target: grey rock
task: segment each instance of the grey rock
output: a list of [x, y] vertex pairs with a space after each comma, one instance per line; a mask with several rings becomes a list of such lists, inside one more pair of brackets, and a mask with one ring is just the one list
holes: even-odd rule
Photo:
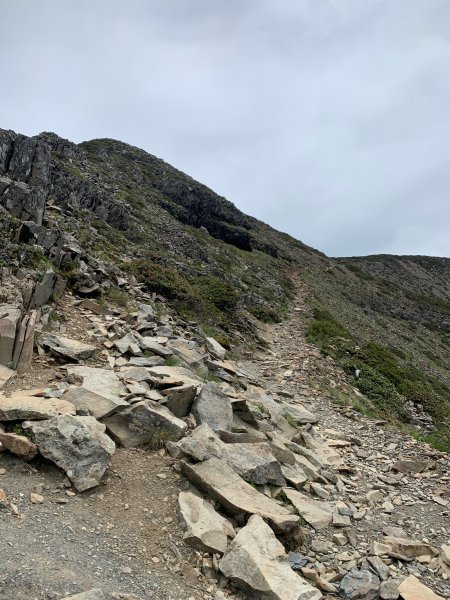
[[244, 513], [249, 514], [259, 514], [270, 522], [276, 532], [288, 532], [299, 523], [299, 517], [291, 513], [285, 508], [259, 492], [248, 483], [243, 480], [225, 461], [213, 457], [203, 462], [192, 466], [185, 462], [181, 463], [182, 471], [191, 482], [220, 503], [224, 510], [232, 514]]
[[78, 387], [73, 387], [64, 393], [62, 399], [72, 404], [78, 409], [87, 408], [92, 415], [98, 419], [102, 418], [129, 407], [129, 403], [120, 398], [110, 395], [98, 394], [82, 386]]
[[193, 430], [192, 435], [181, 440], [178, 445], [184, 454], [197, 461], [202, 461], [214, 457], [225, 460], [233, 469], [247, 481], [259, 485], [270, 484], [280, 486], [286, 485], [279, 463], [271, 453], [269, 445], [265, 443], [245, 444], [225, 444], [206, 423]]
[[115, 444], [104, 432], [106, 427], [93, 417], [86, 417], [67, 415], [61, 415], [45, 421], [33, 422], [26, 421], [22, 428], [30, 430], [33, 441], [37, 444], [40, 453], [63, 469], [78, 491], [83, 491], [98, 485], [108, 465], [111, 456], [115, 450]]
[[340, 584], [340, 589], [341, 597], [345, 600], [378, 600], [379, 595], [378, 592], [380, 585], [380, 580], [377, 575], [369, 571], [364, 571], [352, 570], [343, 577]]
[[173, 351], [170, 349], [156, 342], [150, 337], [142, 337], [139, 341], [140, 346], [142, 350], [150, 351], [154, 354], [161, 356], [165, 358], [169, 357], [173, 355]]
[[131, 366], [150, 367], [160, 366], [164, 365], [165, 359], [159, 356], [145, 357], [135, 356], [131, 356], [127, 364]]
[[180, 439], [185, 433], [187, 429], [186, 423], [172, 414], [169, 409], [150, 400], [144, 400], [136, 403], [124, 411], [102, 419], [112, 437], [119, 444], [125, 447], [134, 447], [149, 443], [157, 445], [163, 444], [167, 441], [175, 441]]
[[92, 412], [95, 415], [105, 412], [110, 414], [110, 411], [124, 407], [124, 402], [121, 398], [127, 391], [125, 387], [113, 370], [100, 368], [81, 366], [67, 366], [65, 369], [70, 379], [74, 380], [80, 384], [80, 388], [86, 393], [78, 392], [71, 392], [70, 396], [75, 400], [74, 404], [78, 406], [82, 405], [82, 397], [86, 398], [87, 406]]
[[191, 492], [180, 492], [178, 500], [179, 508], [187, 530], [184, 535], [183, 538], [188, 545], [199, 551], [223, 554], [227, 548], [228, 538], [234, 538], [235, 534], [234, 530], [230, 522], [215, 511], [212, 504], [198, 495]]
[[29, 314], [25, 315], [21, 323], [17, 333], [14, 347], [13, 360], [13, 366], [20, 374], [25, 372], [30, 366], [32, 361], [34, 342], [34, 338], [37, 314], [35, 310], [32, 310]]
[[379, 589], [380, 600], [396, 600], [400, 597], [399, 586], [399, 581], [395, 579], [391, 579], [383, 581], [382, 582]]
[[187, 416], [190, 412], [199, 388], [199, 384], [195, 383], [192, 385], [185, 385], [167, 389], [162, 391], [163, 398], [166, 398], [166, 405], [177, 417], [182, 418]]
[[94, 353], [96, 349], [95, 347], [72, 339], [47, 333], [42, 335], [39, 341], [43, 347], [50, 350], [52, 354], [65, 360], [80, 361], [90, 358]]
[[179, 338], [174, 340], [170, 340], [167, 344], [167, 347], [171, 349], [175, 355], [179, 357], [183, 361], [191, 368], [204, 367], [204, 360], [207, 355], [206, 353], [200, 351], [198, 344], [194, 341]]
[[227, 350], [216, 340], [212, 337], [207, 337], [205, 340], [206, 346], [211, 355], [215, 358], [221, 360], [225, 359]]
[[219, 387], [216, 383], [211, 382], [205, 384], [195, 401], [192, 408], [192, 412], [198, 424], [206, 423], [215, 431], [230, 429], [233, 421], [233, 413], [231, 403], [228, 397]]
[[0, 305], [0, 363], [11, 367], [13, 359], [14, 346], [16, 337], [16, 333], [21, 317], [21, 311], [19, 307], [6, 304]]
[[0, 365], [0, 390], [16, 375], [15, 371], [1, 364]]
[[333, 506], [331, 503], [322, 501], [315, 500], [295, 490], [284, 488], [283, 491], [288, 500], [292, 503], [304, 520], [316, 530], [320, 530], [326, 527], [332, 523]]
[[223, 574], [232, 581], [234, 585], [242, 589], [253, 598], [268, 600], [319, 600], [323, 595], [292, 570], [283, 546], [277, 539], [271, 529], [259, 515], [253, 515], [249, 520], [246, 526], [241, 529], [229, 546], [225, 554], [219, 563], [219, 567]]

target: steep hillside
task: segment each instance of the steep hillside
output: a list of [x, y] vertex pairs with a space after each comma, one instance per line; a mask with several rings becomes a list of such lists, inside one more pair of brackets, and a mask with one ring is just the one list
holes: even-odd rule
[[[232, 340], [240, 340], [243, 349], [261, 344], [260, 323], [282, 321], [295, 295], [291, 277], [298, 276], [307, 284], [310, 310], [298, 313], [308, 330], [307, 337], [341, 365], [351, 381], [357, 368], [362, 374], [355, 383], [368, 398], [369, 409], [406, 424], [441, 448], [449, 447], [448, 420], [450, 416], [449, 333], [450, 260], [425, 257], [398, 257], [382, 256], [331, 260], [319, 252], [239, 211], [233, 204], [156, 157], [124, 143], [108, 139], [94, 140], [77, 145], [48, 132], [32, 138], [0, 129], [0, 266], [22, 270], [39, 280], [51, 267], [79, 294], [116, 302], [124, 307], [130, 299], [125, 281], [140, 282], [144, 291], [162, 294], [186, 321], [195, 321], [229, 348]], [[434, 418], [434, 427], [425, 418], [413, 423], [410, 412], [422, 408]]]

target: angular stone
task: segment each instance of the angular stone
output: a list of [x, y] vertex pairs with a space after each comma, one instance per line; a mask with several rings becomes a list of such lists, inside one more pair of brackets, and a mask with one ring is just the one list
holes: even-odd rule
[[244, 444], [225, 444], [206, 423], [195, 429], [190, 436], [183, 439], [178, 443], [178, 447], [188, 456], [197, 461], [202, 461], [214, 457], [225, 460], [232, 468], [248, 482], [260, 485], [269, 484], [280, 486], [286, 485], [281, 470], [280, 465], [270, 451], [270, 447], [267, 443]]
[[128, 448], [150, 443], [157, 445], [170, 441], [179, 440], [185, 433], [187, 429], [186, 423], [172, 414], [169, 409], [150, 400], [145, 400], [134, 404], [129, 408], [121, 412], [102, 419], [112, 437], [119, 444]]
[[201, 383], [201, 379], [196, 374], [189, 370], [182, 367], [160, 366], [155, 366], [148, 369], [152, 384], [159, 389], [163, 389], [180, 386], [191, 385], [193, 381], [197, 383]]
[[23, 318], [16, 336], [13, 357], [13, 366], [18, 373], [23, 373], [31, 366], [34, 344], [34, 337], [37, 313], [33, 310]]
[[25, 422], [22, 427], [31, 431], [33, 440], [37, 445], [41, 454], [63, 469], [78, 491], [83, 491], [98, 485], [108, 465], [110, 457], [115, 452], [115, 444], [104, 432], [106, 427], [93, 417], [85, 417], [66, 415], [61, 415], [45, 421]]
[[333, 512], [333, 505], [328, 502], [314, 500], [307, 496], [295, 490], [288, 488], [284, 488], [283, 491], [285, 495], [294, 506], [303, 519], [316, 530], [321, 530], [331, 524]]
[[303, 470], [300, 466], [282, 465], [281, 468], [282, 473], [287, 482], [292, 485], [296, 490], [301, 489], [308, 480], [307, 476]]
[[409, 558], [416, 558], [420, 556], [428, 556], [432, 558], [439, 556], [439, 551], [434, 547], [429, 544], [419, 542], [406, 538], [397, 538], [392, 536], [383, 537], [382, 543], [390, 547], [390, 552]]
[[209, 382], [205, 384], [195, 401], [192, 408], [192, 412], [198, 424], [206, 423], [215, 431], [230, 429], [233, 421], [233, 413], [231, 403], [229, 398], [219, 387], [216, 383]]
[[118, 402], [121, 395], [125, 394], [127, 391], [125, 387], [113, 370], [82, 366], [67, 366], [65, 369], [70, 378], [78, 380], [81, 384], [81, 388], [114, 404]]
[[139, 344], [142, 350], [149, 351], [157, 355], [167, 358], [173, 355], [173, 351], [170, 349], [154, 341], [152, 337], [143, 337], [139, 340]]
[[345, 600], [378, 600], [378, 591], [380, 584], [379, 578], [373, 573], [369, 571], [364, 571], [352, 570], [344, 576], [340, 584], [340, 589], [341, 597]]
[[170, 340], [167, 345], [173, 352], [177, 356], [188, 365], [192, 368], [203, 366], [203, 361], [207, 355], [199, 350], [198, 344], [193, 341], [179, 338], [174, 340]]
[[[140, 356], [132, 356], [128, 361], [128, 365], [132, 366], [147, 367], [155, 367], [164, 365], [165, 359], [159, 356], [155, 356], [150, 357]], [[121, 358], [125, 361], [126, 359]]]
[[7, 366], [12, 366], [14, 347], [16, 337], [16, 333], [21, 317], [21, 310], [16, 306], [5, 304], [0, 305], [0, 363]]
[[432, 591], [429, 587], [425, 585], [417, 578], [412, 574], [399, 584], [399, 591], [403, 600], [443, 600], [443, 598]]
[[87, 408], [92, 415], [98, 419], [102, 418], [129, 407], [129, 403], [122, 399], [111, 395], [108, 396], [100, 395], [82, 386], [78, 387], [72, 387], [63, 394], [62, 399], [72, 404], [78, 409], [83, 408]]
[[15, 371], [1, 364], [0, 365], [0, 391], [8, 382], [8, 381], [16, 375]]
[[416, 473], [420, 473], [427, 469], [434, 467], [434, 463], [430, 461], [412, 460], [398, 460], [392, 464], [392, 469], [400, 472], [405, 474]]
[[440, 554], [441, 559], [446, 565], [450, 566], [450, 545], [441, 544], [441, 549], [441, 556]]
[[71, 360], [76, 362], [88, 359], [93, 355], [96, 349], [94, 346], [68, 338], [47, 333], [40, 336], [39, 344], [48, 350], [57, 357], [66, 360]]
[[26, 461], [30, 460], [36, 456], [38, 451], [37, 446], [25, 436], [12, 433], [5, 433], [0, 431], [0, 443], [13, 454], [20, 457]]
[[367, 560], [371, 568], [377, 575], [381, 581], [387, 581], [389, 577], [390, 573], [389, 567], [377, 556], [367, 557]]
[[121, 354], [129, 353], [134, 354], [131, 350], [138, 344], [137, 340], [131, 333], [127, 333], [126, 335], [121, 338], [114, 341], [114, 344]]
[[283, 545], [279, 542], [270, 528], [259, 515], [253, 515], [249, 520], [246, 526], [240, 530], [219, 563], [219, 567], [223, 574], [232, 581], [235, 586], [241, 588], [253, 598], [272, 600], [318, 600], [323, 597], [319, 590], [315, 589], [291, 569], [288, 558], [285, 552]]
[[54, 398], [44, 398], [33, 395], [33, 390], [28, 391], [15, 391], [9, 398], [0, 393], [0, 421], [31, 420], [47, 419], [64, 414], [75, 415], [75, 407], [71, 404], [63, 400]]
[[180, 492], [178, 500], [180, 512], [187, 528], [183, 538], [188, 545], [197, 550], [204, 552], [218, 553], [223, 554], [227, 547], [228, 541], [227, 537], [234, 538], [235, 532], [230, 522], [215, 511], [211, 503], [195, 494], [191, 492]]
[[195, 398], [198, 392], [198, 390], [201, 384], [195, 382], [192, 384], [186, 384], [184, 385], [166, 389], [162, 391], [162, 395], [166, 398], [166, 405], [177, 417], [182, 418], [187, 416], [190, 412]]
[[299, 521], [299, 517], [291, 513], [285, 508], [259, 492], [237, 475], [225, 461], [213, 457], [203, 462], [195, 465], [190, 465], [185, 462], [181, 462], [182, 470], [186, 477], [202, 490], [218, 501], [226, 511], [232, 514], [238, 514], [243, 512], [249, 514], [257, 514], [269, 520], [277, 532], [290, 531]]
[[205, 341], [207, 349], [213, 357], [220, 360], [224, 360], [226, 356], [226, 349], [218, 342], [212, 337], [206, 337]]

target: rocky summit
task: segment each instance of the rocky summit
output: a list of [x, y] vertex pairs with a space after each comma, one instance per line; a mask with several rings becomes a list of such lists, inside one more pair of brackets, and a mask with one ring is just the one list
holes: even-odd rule
[[1, 538], [0, 600], [236, 600], [253, 599], [270, 600], [421, 600], [450, 598], [450, 398], [449, 349], [450, 315], [450, 260], [444, 258], [379, 256], [332, 259], [240, 212], [233, 204], [156, 157], [115, 140], [104, 139], [75, 144], [46, 132], [32, 138], [0, 129], [0, 516]]

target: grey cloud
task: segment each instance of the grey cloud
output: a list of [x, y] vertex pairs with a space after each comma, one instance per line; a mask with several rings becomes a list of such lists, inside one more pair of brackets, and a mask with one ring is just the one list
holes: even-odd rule
[[175, 165], [233, 201], [239, 208], [331, 255], [353, 255], [384, 252], [450, 255], [449, 151], [450, 47], [450, 3], [446, 0], [282, 0], [95, 0], [42, 0], [38, 3], [2, 1], [2, 35], [0, 39], [0, 72], [4, 83], [0, 101], [2, 126], [29, 134], [49, 129], [75, 141], [110, 136], [141, 147]]

